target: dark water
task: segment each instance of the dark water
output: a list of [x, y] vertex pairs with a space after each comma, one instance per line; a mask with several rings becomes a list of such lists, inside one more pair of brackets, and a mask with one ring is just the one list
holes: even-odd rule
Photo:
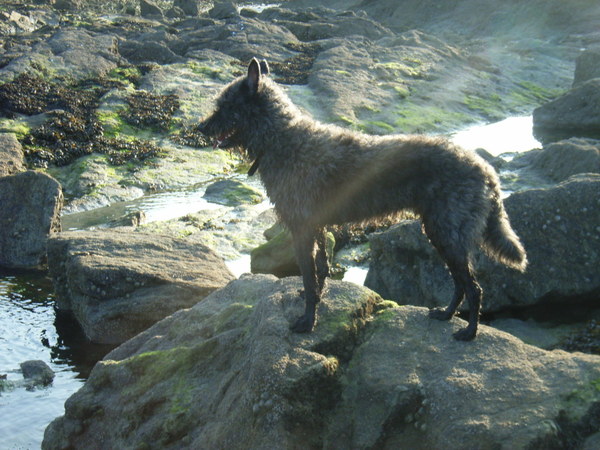
[[32, 359], [44, 360], [57, 374], [52, 385], [30, 391], [22, 387], [0, 393], [0, 449], [39, 449], [44, 430], [50, 421], [64, 413], [64, 401], [82, 386], [94, 363], [109, 351], [110, 347], [89, 344], [76, 323], [68, 316], [57, 315], [54, 309], [53, 291], [51, 283], [43, 274], [6, 273], [0, 272], [0, 375], [7, 375], [7, 380], [17, 382], [24, 379], [19, 371], [19, 363]]

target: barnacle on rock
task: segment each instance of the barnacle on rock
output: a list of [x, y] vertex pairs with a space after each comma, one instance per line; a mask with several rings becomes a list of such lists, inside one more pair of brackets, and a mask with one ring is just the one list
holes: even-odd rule
[[127, 102], [130, 108], [122, 114], [125, 121], [139, 128], [151, 128], [164, 131], [168, 130], [172, 120], [173, 115], [180, 106], [178, 97], [174, 94], [164, 95], [157, 95], [144, 91], [137, 91], [127, 97]]
[[287, 43], [286, 47], [294, 51], [298, 51], [297, 55], [287, 59], [281, 63], [275, 62], [270, 63], [271, 68], [277, 76], [276, 80], [280, 83], [302, 85], [308, 83], [308, 77], [311, 71], [312, 66], [321, 48], [318, 44], [302, 43]]
[[197, 125], [189, 126], [191, 125], [183, 125], [179, 131], [175, 134], [170, 137], [172, 141], [178, 144], [187, 146], [191, 147], [200, 148], [206, 147], [210, 145], [210, 139], [205, 136], [202, 132], [200, 132]]

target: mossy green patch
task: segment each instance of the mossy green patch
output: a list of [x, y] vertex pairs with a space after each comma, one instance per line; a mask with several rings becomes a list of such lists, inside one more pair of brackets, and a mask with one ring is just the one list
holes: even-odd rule
[[511, 93], [512, 99], [516, 102], [522, 102], [522, 104], [543, 103], [550, 101], [560, 95], [563, 91], [556, 89], [547, 88], [532, 82], [527, 81], [517, 82], [517, 89]]
[[21, 118], [12, 119], [4, 118], [0, 118], [0, 133], [14, 133], [18, 139], [22, 139], [32, 131], [27, 121]]
[[410, 90], [407, 86], [399, 84], [393, 86], [392, 89], [397, 93], [399, 97], [403, 99], [406, 98], [410, 95]]
[[406, 103], [396, 110], [397, 114], [393, 124], [400, 131], [404, 133], [435, 133], [445, 132], [456, 129], [473, 120], [472, 116], [449, 108], [445, 109], [440, 107], [423, 105], [416, 103]]
[[224, 180], [212, 184], [206, 189], [205, 198], [209, 201], [228, 206], [237, 206], [245, 204], [259, 204], [264, 198], [263, 194], [259, 191], [257, 189], [235, 180]]
[[380, 68], [392, 73], [392, 75], [398, 78], [422, 78], [424, 74], [423, 64], [420, 60], [416, 59], [405, 58], [403, 63], [396, 61], [392, 62], [378, 63], [374, 65], [375, 69]]
[[401, 307], [396, 302], [389, 300], [383, 300], [375, 304], [374, 309], [374, 317], [376, 321], [388, 321], [392, 319], [396, 316], [395, 309]]
[[564, 410], [568, 416], [569, 420], [573, 421], [577, 421], [588, 412], [588, 409], [593, 403], [600, 402], [600, 378], [596, 378], [590, 380], [579, 388], [572, 391], [564, 397]]
[[388, 133], [392, 133], [397, 130], [391, 125], [385, 122], [381, 121], [365, 121], [360, 127], [364, 132], [369, 133], [379, 134]]
[[495, 93], [485, 96], [480, 96], [473, 94], [468, 94], [463, 101], [467, 108], [479, 114], [489, 120], [499, 120], [505, 117], [506, 112], [502, 103], [502, 99], [500, 95]]
[[203, 76], [213, 80], [228, 81], [231, 79], [230, 74], [221, 67], [211, 66], [205, 65], [195, 61], [187, 62], [187, 67], [195, 74]]
[[[126, 389], [127, 393], [134, 396], [145, 392], [161, 383], [168, 381], [172, 378], [186, 375], [196, 366], [213, 357], [217, 349], [217, 342], [213, 340], [207, 340], [191, 347], [182, 346], [164, 350], [150, 351], [133, 356], [117, 363], [128, 369], [137, 381]], [[172, 390], [181, 384], [177, 383], [168, 383]]]
[[253, 304], [233, 303], [220, 313], [213, 318], [215, 322], [214, 327], [215, 333], [220, 333], [240, 326], [250, 315], [254, 306]]
[[142, 76], [141, 71], [136, 67], [130, 66], [128, 67], [118, 67], [111, 70], [107, 73], [106, 78], [111, 81], [123, 84], [125, 86], [134, 86], [138, 84]]

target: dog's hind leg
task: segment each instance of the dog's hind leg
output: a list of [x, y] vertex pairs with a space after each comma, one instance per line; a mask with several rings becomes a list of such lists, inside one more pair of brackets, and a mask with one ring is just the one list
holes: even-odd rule
[[296, 258], [303, 278], [305, 305], [305, 312], [291, 327], [292, 331], [299, 333], [309, 332], [313, 329], [316, 318], [316, 307], [320, 300], [320, 295], [319, 282], [317, 278], [317, 271], [315, 259], [315, 251], [316, 235], [313, 229], [305, 229], [301, 230], [292, 230]]
[[429, 311], [429, 317], [439, 320], [449, 320], [454, 314], [464, 296], [467, 300], [469, 305], [469, 315], [468, 326], [453, 334], [456, 340], [471, 340], [475, 337], [477, 330], [481, 305], [482, 291], [476, 280], [470, 265], [466, 259], [459, 263], [446, 258], [442, 255], [446, 262], [454, 280], [455, 288], [454, 294], [452, 300], [446, 308], [436, 308]]
[[466, 341], [471, 340], [476, 336], [479, 320], [482, 295], [482, 290], [475, 278], [470, 268], [467, 266], [463, 272], [462, 276], [464, 277], [465, 295], [469, 305], [469, 313], [468, 326], [458, 331], [453, 335], [455, 339]]
[[464, 297], [464, 289], [463, 284], [457, 277], [453, 276], [454, 284], [454, 292], [453, 297], [451, 301], [446, 308], [439, 307], [430, 309], [429, 313], [429, 317], [438, 320], [442, 321], [446, 321], [452, 318], [455, 314], [456, 310], [461, 303]]
[[448, 234], [431, 224], [444, 222], [425, 222], [425, 228], [426, 234], [448, 267], [454, 282], [454, 295], [447, 308], [437, 308], [430, 310], [429, 317], [439, 320], [450, 320], [465, 296], [469, 305], [469, 315], [468, 326], [453, 334], [456, 340], [470, 340], [475, 337], [479, 321], [482, 293], [481, 289], [475, 278], [470, 262], [468, 249], [469, 245], [459, 239], [455, 240], [450, 239]]
[[327, 253], [326, 249], [327, 245], [327, 240], [326, 233], [325, 229], [321, 229], [317, 234], [317, 242], [316, 265], [319, 293], [322, 293], [325, 284], [325, 280], [330, 274], [330, 270], [329, 266]]

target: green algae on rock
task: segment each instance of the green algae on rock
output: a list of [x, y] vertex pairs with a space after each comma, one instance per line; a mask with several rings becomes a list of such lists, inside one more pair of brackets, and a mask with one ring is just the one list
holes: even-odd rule
[[204, 196], [208, 201], [228, 206], [238, 206], [244, 204], [257, 204], [264, 200], [264, 196], [262, 192], [237, 180], [228, 179], [214, 182], [207, 187]]

